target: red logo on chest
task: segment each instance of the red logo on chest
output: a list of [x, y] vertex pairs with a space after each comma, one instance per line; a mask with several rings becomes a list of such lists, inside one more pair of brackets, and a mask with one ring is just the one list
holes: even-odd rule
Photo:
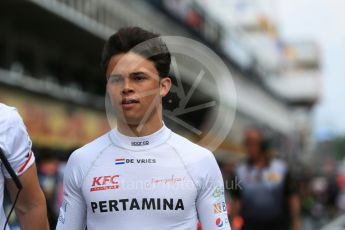
[[104, 176], [94, 177], [92, 183], [92, 185], [90, 189], [91, 192], [98, 191], [113, 189], [118, 189], [119, 187], [119, 185], [117, 179], [121, 176], [117, 175], [112, 175], [114, 176]]

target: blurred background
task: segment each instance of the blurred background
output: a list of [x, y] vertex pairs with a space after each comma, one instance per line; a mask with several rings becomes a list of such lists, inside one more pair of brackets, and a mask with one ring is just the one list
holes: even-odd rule
[[[37, 159], [41, 185], [46, 194], [51, 225], [55, 228], [58, 212], [62, 199], [62, 179], [65, 162], [74, 150], [110, 130], [104, 107], [105, 79], [99, 68], [100, 56], [105, 40], [118, 29], [125, 26], [138, 26], [164, 35], [183, 36], [199, 41], [211, 49], [221, 58], [231, 72], [237, 95], [237, 107], [235, 119], [229, 134], [214, 152], [227, 181], [227, 175], [247, 157], [243, 142], [245, 129], [252, 126], [259, 127], [270, 143], [270, 148], [276, 157], [285, 161], [299, 189], [302, 229], [336, 229], [345, 223], [342, 213], [345, 208], [345, 105], [345, 30], [343, 26], [345, 3], [340, 0], [139, 0], [123, 1], [119, 0], [2, 0], [0, 4], [0, 102], [17, 107], [24, 120], [33, 143], [33, 148]], [[178, 118], [206, 133], [212, 120], [214, 111], [210, 108], [188, 113]], [[196, 105], [211, 100], [219, 100], [221, 93], [214, 95], [214, 87], [196, 90], [188, 105]], [[180, 72], [185, 89], [192, 86], [191, 81], [183, 81], [199, 71], [197, 64], [182, 65]], [[166, 121], [173, 130], [193, 140], [199, 140], [202, 136], [168, 119]], [[168, 109], [172, 111], [179, 105], [180, 96], [172, 91], [165, 103]], [[234, 98], [222, 98], [231, 102]], [[16, 225], [14, 218], [11, 225]]]

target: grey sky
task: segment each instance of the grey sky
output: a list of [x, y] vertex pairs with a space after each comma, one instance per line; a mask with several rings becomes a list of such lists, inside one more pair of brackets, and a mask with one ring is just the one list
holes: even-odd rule
[[344, 24], [345, 18], [345, 1], [341, 0], [279, 0], [276, 6], [278, 11], [277, 17], [280, 31], [284, 38], [293, 39], [311, 39], [316, 41], [320, 44], [321, 57], [322, 75], [320, 81], [320, 89], [321, 91], [319, 104], [315, 108], [313, 113], [314, 133], [319, 138], [340, 133], [345, 134], [345, 28]]

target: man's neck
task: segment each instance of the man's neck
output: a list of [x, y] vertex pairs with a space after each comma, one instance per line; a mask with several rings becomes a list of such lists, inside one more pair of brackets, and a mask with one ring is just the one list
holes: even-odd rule
[[261, 156], [256, 159], [255, 160], [253, 163], [253, 165], [257, 168], [263, 168], [267, 166], [268, 162], [268, 160], [266, 156]]
[[157, 131], [162, 128], [163, 124], [162, 120], [159, 116], [149, 120], [143, 124], [133, 124], [135, 125], [125, 123], [118, 120], [117, 125], [117, 127], [118, 131], [124, 135], [128, 136], [132, 136], [136, 137], [145, 136], [155, 133]]

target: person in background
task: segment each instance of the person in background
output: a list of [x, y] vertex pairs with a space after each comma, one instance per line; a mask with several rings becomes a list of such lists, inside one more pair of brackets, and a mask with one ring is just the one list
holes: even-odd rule
[[50, 229], [54, 229], [57, 223], [58, 214], [59, 208], [61, 205], [61, 203], [57, 209], [56, 205], [57, 197], [60, 189], [59, 178], [59, 169], [61, 162], [58, 158], [54, 153], [49, 153], [49, 151], [46, 151], [46, 154], [43, 159], [39, 159], [37, 164], [39, 181], [46, 199], [47, 207], [48, 218], [50, 225]]
[[[239, 164], [235, 171], [235, 178], [240, 181], [240, 185], [232, 190], [232, 196], [233, 202], [232, 209], [233, 223], [243, 223], [242, 230], [286, 230], [290, 229], [297, 230], [301, 230], [300, 215], [300, 203], [297, 188], [297, 184], [292, 180], [287, 166], [284, 161], [270, 157], [270, 149], [269, 142], [265, 139], [262, 131], [256, 128], [250, 128], [245, 131], [244, 141], [244, 145], [247, 155], [247, 159], [244, 163]], [[233, 229], [239, 229], [239, 226], [232, 225]]]

